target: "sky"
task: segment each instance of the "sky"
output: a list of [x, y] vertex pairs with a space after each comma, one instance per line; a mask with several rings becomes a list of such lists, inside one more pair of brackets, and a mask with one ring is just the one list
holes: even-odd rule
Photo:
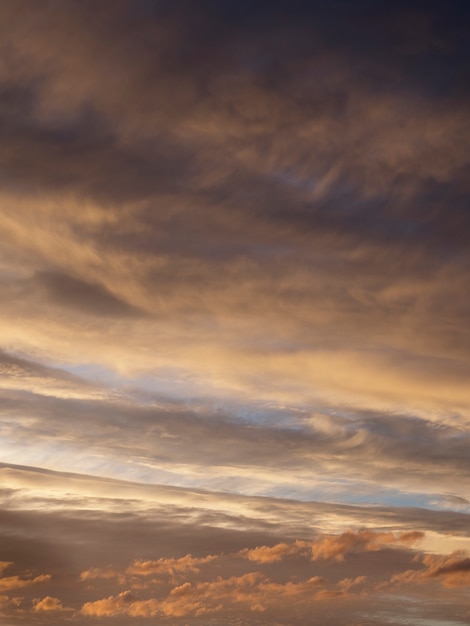
[[3, 626], [459, 626], [470, 625], [470, 181], [470, 4], [453, 0], [197, 0], [0, 0], [0, 621]]

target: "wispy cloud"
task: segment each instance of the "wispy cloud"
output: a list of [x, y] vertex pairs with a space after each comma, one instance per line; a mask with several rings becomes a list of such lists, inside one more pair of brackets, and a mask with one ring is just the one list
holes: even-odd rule
[[470, 491], [468, 292], [469, 277], [468, 12], [464, 2], [302, 2], [122, 0], [110, 3], [69, 0], [0, 0], [0, 502], [0, 613], [10, 623], [92, 623], [100, 616], [112, 616], [117, 626], [131, 622], [200, 625], [222, 619], [227, 626], [300, 625], [314, 613], [320, 623], [384, 624], [397, 622], [396, 594], [409, 596], [414, 618], [464, 621]]

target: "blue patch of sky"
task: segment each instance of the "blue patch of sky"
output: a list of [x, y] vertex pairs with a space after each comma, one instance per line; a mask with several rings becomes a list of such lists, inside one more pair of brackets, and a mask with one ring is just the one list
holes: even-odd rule
[[397, 489], [383, 487], [378, 490], [372, 489], [369, 484], [365, 485], [358, 481], [325, 480], [321, 485], [317, 484], [313, 487], [303, 486], [298, 483], [294, 484], [274, 485], [267, 488], [263, 485], [264, 494], [272, 497], [292, 499], [303, 501], [320, 501], [335, 504], [347, 504], [377, 506], [406, 507], [412, 507], [437, 510], [443, 509], [436, 502], [436, 498], [426, 494], [422, 494], [401, 492]]
[[86, 363], [84, 364], [61, 364], [62, 369], [72, 374], [83, 378], [92, 383], [100, 383], [107, 386], [118, 386], [126, 384], [129, 382], [129, 378], [120, 374], [114, 370], [94, 363]]
[[130, 396], [140, 404], [153, 403], [157, 401], [174, 401], [183, 402], [201, 400], [204, 396], [202, 389], [202, 385], [181, 371], [169, 368], [163, 369], [157, 373], [150, 375], [130, 376], [121, 374], [115, 370], [93, 363], [62, 365], [62, 369], [95, 384], [100, 384], [106, 387], [120, 390]]
[[243, 423], [259, 426], [279, 427], [300, 430], [305, 428], [304, 421], [312, 410], [321, 411], [326, 409], [303, 405], [280, 407], [274, 404], [258, 403], [246, 403], [230, 398], [221, 398], [214, 391], [213, 395], [197, 380], [188, 376], [185, 372], [169, 368], [162, 369], [156, 374], [131, 377], [123, 375], [112, 369], [93, 363], [62, 365], [62, 369], [95, 384], [100, 384], [107, 387], [122, 390], [140, 404], [163, 402], [177, 402], [191, 410], [208, 409], [213, 416], [219, 414]]

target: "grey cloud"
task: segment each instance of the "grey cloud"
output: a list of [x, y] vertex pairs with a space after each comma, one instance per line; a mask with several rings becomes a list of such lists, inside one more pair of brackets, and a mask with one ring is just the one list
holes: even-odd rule
[[[202, 522], [202, 526], [227, 528], [242, 532], [241, 526], [259, 537], [270, 535], [270, 543], [294, 540], [300, 536], [311, 539], [316, 533], [333, 532], [335, 528], [356, 528], [377, 527], [385, 531], [401, 531], [404, 527], [413, 530], [434, 531], [445, 534], [449, 532], [456, 536], [469, 537], [468, 513], [453, 511], [435, 510], [416, 507], [359, 505], [318, 502], [301, 502], [291, 499], [242, 495], [227, 492], [134, 482], [0, 462], [4, 485], [13, 481], [17, 488], [6, 491], [8, 510], [13, 514], [35, 510], [38, 502], [42, 502], [41, 510], [45, 510], [47, 501], [56, 504], [55, 511], [71, 512], [78, 511], [83, 518], [95, 519], [104, 518], [109, 512], [114, 515], [113, 504], [125, 500], [136, 506], [140, 502], [139, 510], [126, 510], [133, 518], [153, 521], [153, 516], [168, 518], [169, 527], [178, 522]], [[65, 500], [54, 496], [65, 490], [70, 494]], [[87, 508], [85, 503], [94, 501], [94, 507]], [[114, 518], [119, 521], [122, 511], [118, 511]]]
[[5, 351], [0, 349], [0, 372], [2, 376], [7, 377], [22, 378], [27, 377], [52, 379], [74, 385], [89, 387], [91, 384], [78, 376], [71, 374], [62, 369], [48, 366], [37, 361], [33, 361]]
[[[470, 472], [468, 456], [468, 436], [458, 428], [440, 425], [409, 415], [363, 413], [351, 413], [345, 416], [317, 415], [312, 421], [308, 414], [297, 414], [296, 425], [286, 426], [281, 419], [293, 420], [279, 411], [277, 416], [272, 412], [263, 420], [242, 421], [234, 414], [210, 411], [204, 404], [192, 410], [177, 402], [167, 402], [160, 398], [158, 408], [146, 406], [139, 401], [139, 392], [130, 390], [113, 400], [65, 399], [30, 394], [26, 391], [3, 394], [2, 403], [9, 416], [2, 419], [5, 436], [13, 436], [17, 445], [24, 447], [34, 433], [39, 452], [59, 442], [66, 448], [71, 445], [82, 450], [82, 460], [106, 457], [113, 472], [122, 466], [122, 455], [127, 459], [127, 472], [133, 463], [136, 475], [150, 476], [171, 470], [172, 465], [187, 467], [189, 474], [182, 473], [181, 481], [200, 481], [200, 471], [206, 476], [209, 467], [215, 471], [211, 484], [216, 488], [253, 488], [257, 486], [256, 474], [251, 478], [248, 471], [268, 473], [258, 480], [284, 484], [284, 489], [308, 489], [307, 473], [329, 478], [341, 493], [347, 488], [342, 484], [344, 476], [356, 481], [355, 497], [359, 499], [369, 490], [369, 499], [378, 501], [385, 496], [384, 488], [409, 490], [426, 495], [429, 502], [438, 500], [445, 493], [463, 497]], [[463, 504], [448, 499], [447, 507], [460, 509]], [[410, 470], [414, 477], [414, 484], [409, 483]], [[140, 399], [146, 404], [151, 399], [145, 396]], [[277, 427], [272, 423], [276, 418], [281, 420]], [[382, 485], [376, 491], [372, 483]], [[56, 453], [56, 463], [61, 463]]]
[[[23, 141], [34, 141], [20, 152], [34, 155], [21, 177], [22, 189], [43, 179], [61, 187], [67, 181], [73, 187], [113, 199], [140, 198], [160, 192], [181, 191], [191, 179], [194, 192], [199, 194], [196, 172], [218, 170], [223, 162], [228, 175], [206, 189], [215, 198], [231, 198], [230, 202], [300, 229], [353, 229], [373, 237], [425, 240], [429, 232], [439, 238], [442, 225], [455, 236], [464, 217], [458, 203], [452, 201], [451, 218], [428, 206], [452, 191], [428, 175], [418, 176], [418, 196], [409, 201], [409, 178], [385, 162], [382, 168], [389, 180], [386, 191], [365, 197], [358, 174], [357, 136], [347, 137], [352, 121], [362, 128], [364, 143], [371, 141], [353, 104], [358, 78], [344, 69], [344, 57], [353, 54], [359, 55], [369, 88], [378, 71], [402, 80], [410, 66], [398, 51], [409, 34], [399, 24], [400, 9], [390, 10], [397, 32], [387, 33], [389, 57], [387, 63], [364, 51], [376, 47], [375, 35], [366, 30], [361, 22], [354, 19], [354, 29], [345, 15], [320, 7], [290, 11], [291, 22], [279, 21], [285, 7], [265, 21], [252, 23], [247, 18], [258, 10], [251, 8], [243, 18], [204, 3], [196, 12], [188, 5], [140, 12], [126, 2], [112, 8], [89, 25], [87, 5], [73, 4], [70, 13], [47, 2], [42, 11], [32, 10], [29, 17], [35, 36], [32, 46], [37, 45], [45, 57], [47, 81], [36, 68], [41, 82], [6, 88], [5, 118], [11, 130], [6, 140], [18, 131], [18, 149], [5, 147], [5, 156], [18, 154]], [[54, 81], [66, 81], [68, 55], [58, 58], [52, 52], [64, 44], [62, 29], [69, 31], [77, 53], [86, 55], [103, 40], [108, 46], [107, 54], [95, 59], [92, 69], [77, 69], [87, 88], [85, 111], [69, 115], [68, 126], [47, 128], [34, 112], [49, 89], [54, 93]], [[301, 180], [321, 180], [334, 163], [343, 163], [334, 193], [319, 201], [308, 201]], [[131, 116], [134, 127], [139, 116], [153, 129], [147, 137], [125, 135], [120, 141], [121, 123]], [[216, 120], [216, 135], [185, 130], [193, 115], [203, 128], [213, 116]], [[114, 75], [118, 66], [123, 78], [127, 106], [116, 106], [119, 96]], [[329, 127], [310, 136], [303, 131], [314, 120]], [[255, 161], [267, 163], [264, 175], [249, 174]], [[253, 157], [245, 164], [236, 155], [242, 145]], [[227, 74], [236, 80], [220, 87], [217, 80]], [[17, 16], [5, 6], [6, 15], [18, 29]], [[465, 181], [465, 174], [454, 167], [453, 180]], [[323, 41], [322, 21], [331, 29], [328, 41]], [[158, 37], [162, 23], [174, 36]], [[416, 90], [422, 72], [408, 82]], [[396, 124], [393, 114], [385, 116], [384, 124]], [[376, 15], [371, 21], [382, 27], [383, 17]], [[411, 111], [419, 107], [419, 100], [410, 99]], [[28, 161], [13, 162], [10, 179], [19, 165]], [[253, 115], [250, 110], [259, 103], [261, 114]], [[333, 52], [325, 61], [322, 45]], [[455, 147], [450, 141], [443, 146], [451, 154]], [[374, 167], [367, 158], [363, 168]], [[95, 72], [102, 82], [89, 78]], [[106, 87], [116, 100], [106, 97]], [[429, 43], [432, 48], [435, 38], [429, 34]], [[451, 108], [456, 104], [451, 99], [445, 104]], [[194, 207], [185, 212], [190, 220]], [[321, 47], [311, 32], [320, 36]], [[118, 39], [125, 28], [126, 39]], [[365, 47], [355, 45], [359, 37]]]
[[[0, 135], [2, 139], [1, 159], [3, 163], [2, 180], [4, 190], [23, 193], [27, 190], [31, 193], [78, 193], [84, 198], [92, 196], [99, 201], [116, 205], [131, 200], [137, 200], [153, 195], [157, 190], [161, 193], [176, 190], [189, 175], [187, 152], [166, 134], [162, 132], [150, 145], [146, 142], [129, 147], [122, 146], [114, 133], [106, 128], [108, 124], [96, 114], [85, 111], [78, 119], [60, 125], [30, 120], [28, 125], [21, 117], [21, 125], [4, 112], [3, 121], [0, 109]], [[24, 92], [20, 92], [14, 99], [21, 99]]]
[[141, 317], [144, 313], [113, 294], [104, 286], [88, 282], [59, 272], [47, 271], [36, 272], [31, 281], [33, 288], [37, 287], [45, 292], [45, 296], [51, 303], [65, 307], [88, 314], [107, 317]]
[[24, 394], [37, 398], [52, 397], [98, 397], [104, 392], [94, 382], [70, 373], [64, 369], [54, 367], [7, 352], [0, 350], [0, 385], [4, 392], [0, 394], [0, 426], [8, 428], [7, 424], [12, 424], [8, 416], [12, 410], [14, 414], [18, 408], [17, 400]]
[[[224, 314], [237, 307], [248, 314], [273, 310], [277, 327], [300, 308], [317, 310], [320, 306], [341, 318], [329, 332], [318, 332], [318, 324], [305, 324], [300, 334], [319, 341], [352, 340], [379, 345], [391, 326], [403, 325], [429, 349], [469, 351], [463, 329], [467, 308], [460, 294], [468, 281], [465, 252], [468, 151], [463, 147], [462, 127], [468, 122], [461, 98], [451, 89], [445, 99], [429, 94], [433, 75], [410, 71], [410, 60], [437, 58], [446, 65], [464, 43], [450, 35], [461, 30], [452, 10], [430, 6], [431, 21], [411, 7], [387, 8], [369, 18], [379, 31], [365, 29], [362, 20], [349, 21], [347, 5], [340, 14], [325, 7], [297, 7], [284, 23], [285, 6], [272, 14], [258, 7], [237, 11], [203, 4], [196, 12], [189, 4], [139, 7], [123, 2], [89, 20], [90, 5], [74, 3], [67, 10], [47, 2], [40, 11], [28, 2], [26, 27], [6, 3], [2, 8], [13, 33], [27, 27], [32, 34], [30, 48], [21, 53], [32, 60], [28, 71], [10, 69], [4, 84], [4, 175], [19, 194], [64, 192], [103, 204], [118, 214], [123, 201], [140, 203], [123, 223], [87, 226], [75, 223], [66, 231], [106, 254], [129, 253], [137, 262], [143, 253], [154, 265], [135, 279], [148, 294], [162, 291], [165, 304], [182, 299], [181, 309], [207, 315], [210, 302]], [[419, 52], [404, 52], [416, 39], [403, 24], [409, 11], [420, 34]], [[406, 279], [417, 286], [389, 303], [381, 296], [388, 286], [398, 294]], [[376, 56], [376, 35], [385, 29], [387, 43]], [[229, 302], [220, 302], [228, 286], [241, 285]], [[364, 292], [370, 307], [356, 301], [349, 291]], [[447, 289], [438, 275], [446, 269], [454, 280]], [[357, 77], [350, 55], [361, 60]], [[451, 82], [455, 84], [464, 68], [459, 64]], [[447, 15], [448, 22], [435, 22], [440, 10]], [[69, 65], [74, 68], [76, 85], [71, 85]], [[40, 258], [40, 266], [53, 265], [53, 260]], [[430, 287], [431, 293], [419, 294], [419, 287]], [[320, 273], [321, 285], [311, 279]], [[393, 29], [383, 26], [390, 17]], [[322, 23], [330, 34], [325, 40]]]

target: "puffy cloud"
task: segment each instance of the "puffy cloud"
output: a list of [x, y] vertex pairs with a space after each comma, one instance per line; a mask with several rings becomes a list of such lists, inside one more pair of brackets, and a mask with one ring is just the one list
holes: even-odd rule
[[61, 601], [57, 598], [49, 596], [44, 597], [44, 598], [33, 601], [33, 612], [63, 611], [65, 610]]
[[125, 613], [132, 609], [132, 605], [134, 604], [134, 597], [131, 591], [125, 591], [114, 597], [110, 596], [110, 597], [100, 600], [83, 604], [82, 611], [83, 615], [100, 616], [110, 616]]
[[120, 573], [117, 569], [111, 566], [108, 566], [104, 568], [99, 568], [95, 567], [85, 570], [80, 573], [80, 580], [85, 581], [99, 579], [110, 579], [119, 577]]
[[292, 555], [301, 555], [314, 561], [319, 560], [325, 560], [342, 561], [346, 554], [353, 553], [377, 551], [394, 544], [410, 546], [423, 539], [426, 535], [421, 531], [409, 531], [397, 534], [391, 533], [376, 532], [369, 530], [348, 531], [338, 535], [324, 536], [310, 542], [300, 541], [290, 544], [283, 543], [272, 546], [264, 546], [242, 551], [241, 555], [250, 560], [260, 563], [273, 563]]
[[429, 554], [424, 556], [420, 559], [425, 566], [425, 570], [410, 570], [393, 576], [391, 580], [392, 584], [402, 584], [423, 583], [436, 581], [449, 588], [466, 587], [470, 584], [470, 560], [468, 553], [460, 552], [456, 552], [447, 556]]
[[246, 549], [240, 554], [249, 560], [261, 563], [269, 563], [281, 561], [286, 557], [304, 552], [308, 549], [309, 543], [301, 541], [297, 541], [292, 544], [283, 543], [272, 546], [263, 546], [252, 549]]
[[4, 595], [0, 595], [0, 610], [11, 609], [17, 609], [21, 607], [23, 601], [23, 597], [11, 597]]
[[419, 531], [412, 531], [396, 535], [389, 533], [372, 532], [368, 530], [363, 530], [358, 532], [349, 531], [337, 536], [328, 536], [313, 544], [311, 548], [311, 557], [313, 560], [320, 559], [342, 561], [347, 553], [378, 551], [388, 545], [398, 544], [411, 545], [424, 538], [424, 533]]
[[470, 557], [464, 555], [459, 552], [449, 557], [436, 557], [432, 555], [428, 555], [423, 558], [423, 562], [428, 568], [429, 572], [428, 574], [430, 578], [436, 578], [442, 580], [444, 585], [448, 587], [454, 587], [468, 585], [470, 582]]
[[[227, 567], [231, 559], [242, 557], [246, 560], [273, 567], [288, 557], [302, 557], [307, 561], [340, 563], [348, 553], [380, 552], [382, 561], [385, 549], [395, 545], [401, 554], [406, 555], [402, 550], [424, 538], [424, 532], [410, 531], [400, 533], [363, 531], [356, 532], [349, 531], [337, 536], [321, 536], [312, 541], [283, 542], [270, 547], [266, 546], [243, 550], [234, 554], [213, 555], [196, 559], [188, 555], [179, 559], [164, 559], [136, 562], [125, 570], [126, 579], [121, 579], [119, 584], [130, 584], [132, 589], [109, 597], [85, 603], [82, 608], [83, 615], [93, 616], [155, 616], [181, 618], [185, 616], [198, 617], [207, 614], [223, 614], [242, 609], [250, 612], [283, 611], [291, 601], [295, 601], [299, 611], [304, 612], [316, 602], [328, 602], [334, 599], [348, 601], [358, 594], [374, 592], [374, 585], [365, 573], [337, 580], [335, 584], [329, 584], [325, 576], [315, 575], [299, 582], [296, 578], [278, 582], [269, 578], [261, 572], [252, 571], [231, 577], [219, 577], [209, 580], [201, 580], [199, 576], [199, 565], [214, 562], [218, 571], [223, 567]], [[175, 574], [181, 577], [182, 582], [170, 589], [166, 596], [164, 587], [148, 584], [143, 586], [132, 579], [170, 573], [174, 582]], [[102, 573], [104, 578], [118, 575], [107, 567], [103, 572], [96, 571], [97, 577]], [[156, 593], [158, 597], [142, 598], [138, 594], [147, 589]], [[364, 571], [368, 570], [367, 562], [355, 560], [356, 566], [362, 566]], [[82, 576], [83, 581], [89, 578], [86, 571]], [[295, 567], [285, 571], [296, 572]], [[209, 575], [209, 569], [203, 576]]]
[[178, 559], [161, 558], [157, 560], [144, 560], [136, 561], [126, 570], [126, 574], [139, 576], [162, 575], [168, 575], [173, 576], [188, 573], [197, 573], [199, 570], [199, 566], [209, 562], [218, 557], [211, 555], [200, 558], [196, 558], [189, 554]]
[[[81, 613], [86, 616], [112, 616], [178, 618], [197, 618], [207, 615], [250, 615], [263, 613], [281, 616], [292, 603], [296, 604], [296, 615], [306, 615], [315, 608], [331, 606], [331, 602], [348, 603], [361, 598], [368, 604], [377, 602], [384, 588], [390, 589], [389, 583], [374, 583], [375, 573], [370, 581], [366, 574], [339, 579], [334, 585], [322, 576], [314, 576], [301, 581], [289, 580], [282, 582], [273, 581], [260, 572], [249, 572], [244, 574], [226, 578], [220, 577], [206, 581], [196, 580], [192, 582], [186, 581], [170, 589], [166, 596], [160, 589], [158, 597], [142, 598], [130, 590], [98, 600], [87, 602], [82, 606]], [[422, 560], [427, 566], [425, 571], [413, 570], [404, 571], [394, 575], [392, 584], [406, 584], [412, 594], [412, 584], [428, 582], [434, 578], [440, 579], [445, 586], [456, 588], [466, 585], [467, 560], [461, 553], [449, 556], [421, 555]], [[356, 564], [367, 568], [366, 561], [360, 562], [356, 560]]]
[[[25, 587], [36, 584], [50, 581], [51, 577], [49, 574], [41, 574], [35, 577], [26, 577], [22, 575], [4, 576], [0, 577], [0, 590], [3, 591], [7, 590], [20, 588]], [[2, 562], [3, 569], [10, 567], [14, 563], [6, 562]]]
[[217, 558], [216, 554], [203, 557], [196, 557], [188, 554], [180, 558], [160, 558], [156, 560], [136, 560], [129, 566], [125, 569], [118, 569], [110, 565], [103, 568], [94, 567], [80, 572], [80, 581], [91, 581], [115, 579], [121, 584], [132, 584], [133, 587], [141, 587], [142, 583], [136, 581], [136, 578], [151, 578], [151, 584], [155, 584], [161, 579], [169, 579], [174, 582], [191, 574], [197, 574], [200, 570], [200, 566], [210, 562]]
[[258, 573], [251, 572], [240, 576], [225, 578], [219, 578], [213, 581], [192, 583], [186, 582], [172, 589], [167, 597], [160, 600], [153, 599], [139, 600], [129, 591], [123, 592], [116, 596], [111, 596], [105, 599], [87, 603], [82, 608], [83, 614], [97, 616], [111, 615], [148, 616], [162, 615], [176, 618], [191, 615], [199, 616], [212, 613], [220, 613], [238, 606], [246, 606], [250, 611], [264, 612], [267, 605], [275, 604], [286, 600], [308, 596], [313, 599], [317, 588], [325, 584], [324, 578], [314, 577], [302, 583], [288, 583], [284, 585], [271, 582]]

